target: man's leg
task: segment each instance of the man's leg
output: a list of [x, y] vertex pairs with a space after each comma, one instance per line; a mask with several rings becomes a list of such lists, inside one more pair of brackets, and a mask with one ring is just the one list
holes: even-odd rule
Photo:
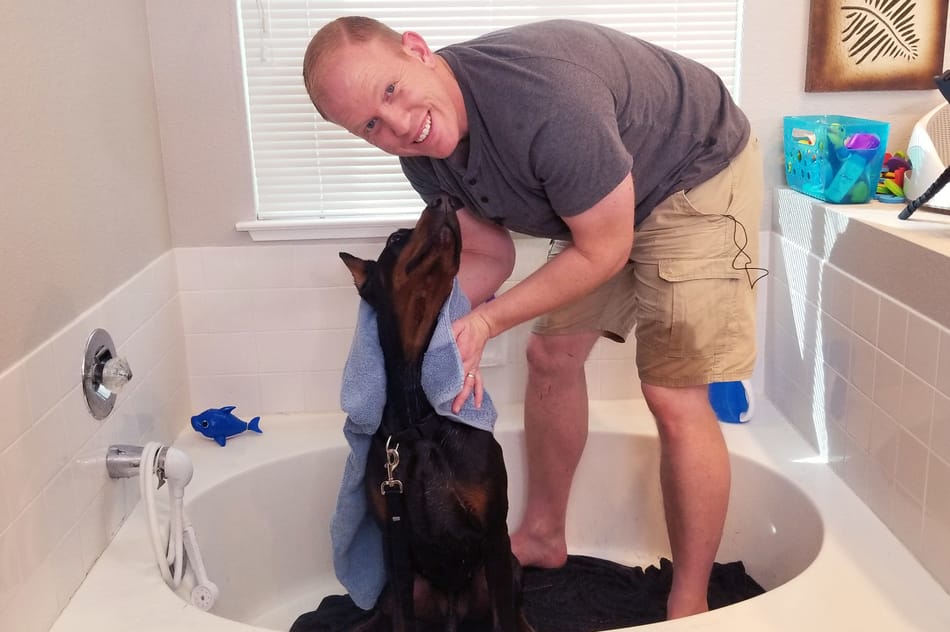
[[762, 165], [757, 140], [753, 138], [727, 168], [700, 185], [667, 197], [639, 226], [633, 255], [638, 305], [637, 329], [637, 361], [643, 394], [656, 420], [661, 448], [660, 473], [666, 520], [673, 561], [673, 582], [667, 605], [667, 617], [673, 619], [707, 610], [708, 579], [721, 540], [731, 487], [729, 457], [718, 421], [708, 399], [708, 383], [746, 379], [752, 374], [755, 360], [755, 279], [761, 271], [757, 266], [759, 229], [763, 192]]
[[673, 566], [673, 582], [667, 605], [667, 619], [680, 618], [708, 610], [707, 595], [709, 578], [722, 535], [729, 497], [730, 483], [730, 467], [728, 453], [719, 424], [709, 402], [707, 385], [676, 388], [642, 384], [643, 394], [656, 419], [661, 447], [660, 475], [668, 534], [671, 546]]
[[525, 400], [525, 435], [527, 447], [527, 493], [525, 514], [518, 529], [511, 538], [513, 552], [522, 565], [552, 568], [562, 566], [566, 560], [565, 524], [568, 499], [574, 473], [586, 443], [588, 427], [588, 400], [584, 364], [600, 332], [576, 333], [552, 335], [532, 334], [527, 347], [528, 377]]

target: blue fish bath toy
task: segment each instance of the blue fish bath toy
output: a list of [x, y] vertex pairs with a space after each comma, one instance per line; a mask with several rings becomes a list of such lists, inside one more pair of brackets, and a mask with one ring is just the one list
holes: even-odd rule
[[255, 417], [249, 422], [245, 422], [231, 413], [236, 406], [228, 406], [221, 408], [214, 408], [208, 409], [197, 415], [190, 418], [193, 429], [206, 437], [213, 439], [221, 446], [225, 446], [227, 438], [240, 434], [247, 430], [263, 433], [259, 426], [259, 417]]

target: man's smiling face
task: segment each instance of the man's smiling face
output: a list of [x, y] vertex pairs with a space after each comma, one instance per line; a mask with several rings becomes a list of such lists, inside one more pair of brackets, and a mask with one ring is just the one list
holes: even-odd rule
[[452, 87], [457, 87], [446, 63], [431, 52], [420, 36], [408, 32], [403, 37], [403, 45], [398, 48], [376, 39], [362, 43], [346, 43], [336, 50], [315, 71], [315, 82], [319, 87], [320, 108], [328, 119], [390, 154], [404, 157], [419, 156], [446, 158], [454, 151], [465, 132], [464, 111], [460, 101], [460, 93], [454, 98]]

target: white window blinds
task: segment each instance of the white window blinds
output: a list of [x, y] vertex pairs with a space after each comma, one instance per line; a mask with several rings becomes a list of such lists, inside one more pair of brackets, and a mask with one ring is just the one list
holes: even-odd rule
[[301, 76], [303, 55], [310, 38], [321, 26], [341, 15], [367, 15], [383, 22], [400, 32], [411, 30], [421, 34], [433, 50], [507, 26], [550, 18], [574, 18], [610, 26], [679, 52], [709, 66], [721, 76], [728, 87], [735, 93], [741, 0], [732, 0], [580, 2], [494, 0], [485, 2], [444, 0], [380, 1], [338, 0], [240, 0], [251, 140], [259, 220], [323, 218], [337, 219], [417, 215], [423, 205], [403, 176], [397, 159], [321, 119], [304, 90]]

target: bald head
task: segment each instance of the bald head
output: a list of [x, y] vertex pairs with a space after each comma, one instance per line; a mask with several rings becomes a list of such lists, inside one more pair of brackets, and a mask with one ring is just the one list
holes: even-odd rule
[[387, 45], [391, 45], [394, 51], [399, 50], [402, 44], [402, 37], [399, 33], [382, 23], [372, 18], [360, 16], [347, 16], [338, 18], [322, 27], [312, 38], [305, 52], [303, 63], [303, 78], [305, 87], [316, 109], [323, 117], [327, 118], [320, 104], [323, 97], [321, 79], [324, 70], [338, 52], [348, 45], [364, 43], [377, 40]]

